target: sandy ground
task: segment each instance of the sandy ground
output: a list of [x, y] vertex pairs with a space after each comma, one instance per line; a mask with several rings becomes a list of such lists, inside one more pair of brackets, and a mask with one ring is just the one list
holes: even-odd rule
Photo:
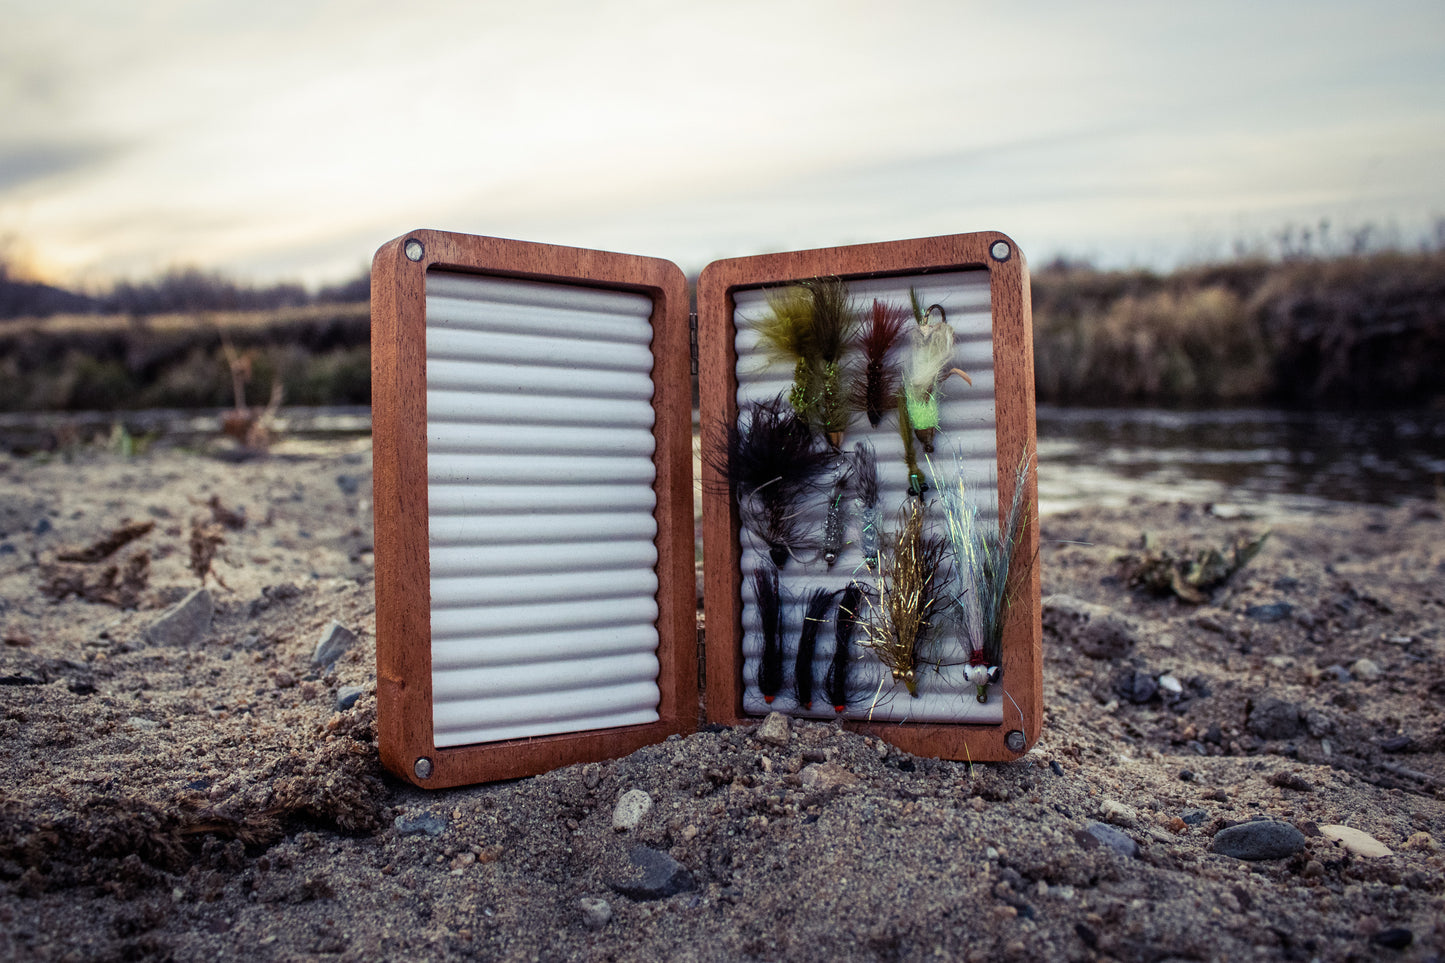
[[[1265, 520], [1205, 506], [1150, 503], [1044, 518], [1046, 727], [1036, 750], [1012, 765], [969, 765], [914, 757], [824, 723], [795, 723], [769, 743], [755, 727], [696, 732], [624, 757], [507, 783], [428, 793], [391, 780], [376, 763], [369, 450], [287, 450], [237, 465], [198, 452], [158, 451], [132, 458], [85, 450], [65, 457], [0, 462], [0, 959], [924, 960], [1433, 959], [1445, 952], [1445, 661], [1445, 522], [1436, 503]], [[1148, 531], [1157, 547], [1221, 544], [1274, 527], [1256, 560], [1202, 605], [1153, 596], [1129, 585], [1119, 562]], [[1248, 860], [1218, 852], [1234, 825], [1262, 819], [1279, 855]], [[205, 583], [214, 611], [210, 626], [154, 630], [164, 611]], [[315, 647], [334, 620], [359, 637], [331, 667], [313, 665]], [[667, 897], [628, 887], [637, 846], [662, 867]], [[633, 829], [613, 828], [620, 798], [629, 792], [646, 809]], [[347, 686], [363, 690], [350, 709], [336, 708]], [[1369, 836], [1337, 843], [1340, 825]]]

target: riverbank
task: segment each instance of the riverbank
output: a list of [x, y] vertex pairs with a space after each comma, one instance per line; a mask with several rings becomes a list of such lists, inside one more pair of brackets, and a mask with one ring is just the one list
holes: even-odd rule
[[[277, 447], [270, 457], [235, 463], [173, 449], [130, 458], [84, 449], [67, 458], [0, 458], [0, 767], [0, 956], [9, 959], [526, 959], [833, 960], [1016, 959], [1428, 959], [1445, 951], [1445, 518], [1431, 500], [1276, 520], [1261, 555], [1202, 606], [1131, 589], [1120, 562], [1149, 533], [1156, 548], [1217, 545], [1263, 530], [1264, 521], [1194, 503], [1081, 508], [1043, 518], [1041, 560], [1045, 597], [1045, 727], [1036, 750], [1012, 765], [969, 765], [913, 757], [826, 724], [794, 723], [782, 745], [760, 741], [755, 726], [700, 732], [614, 760], [496, 785], [427, 793], [386, 778], [375, 761], [375, 670], [369, 451], [363, 439], [330, 449]], [[675, 895], [618, 892], [634, 846], [667, 854], [687, 870]], [[209, 627], [171, 633], [154, 628], [165, 607], [203, 584], [214, 603]], [[1252, 861], [1228, 854], [1226, 830], [1262, 818], [1267, 827], [1232, 832], [1281, 844], [1280, 855]], [[335, 620], [358, 637], [329, 667], [312, 664], [316, 646]], [[653, 805], [632, 830], [614, 829], [614, 808], [629, 790], [645, 791]], [[133, 535], [103, 558], [61, 552], [114, 541], [117, 531]], [[1340, 824], [1367, 835], [1390, 855], [1359, 839], [1333, 842]]]
[[[1440, 407], [1445, 401], [1445, 251], [1418, 253], [1388, 252], [1353, 257], [1242, 260], [1160, 274], [1143, 271], [1103, 271], [1065, 264], [1034, 266], [1032, 277], [1037, 390], [1039, 403], [1078, 406], [1365, 408]], [[365, 405], [370, 397], [368, 304], [360, 303], [245, 312], [196, 312], [149, 316], [58, 315], [47, 319], [0, 321], [0, 412], [205, 407], [234, 403], [228, 344], [247, 365], [249, 402], [264, 403], [278, 382], [287, 405]]]

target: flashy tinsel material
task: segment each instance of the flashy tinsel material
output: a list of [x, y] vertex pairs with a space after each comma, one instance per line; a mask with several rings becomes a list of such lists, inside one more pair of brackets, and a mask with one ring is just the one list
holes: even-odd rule
[[911, 696], [918, 696], [917, 681], [918, 669], [937, 617], [942, 614], [943, 601], [939, 594], [943, 573], [945, 549], [942, 541], [925, 535], [924, 512], [920, 500], [912, 499], [908, 503], [898, 532], [884, 560], [878, 586], [878, 602], [873, 616], [865, 623], [866, 645], [891, 673], [894, 680], [903, 684]]
[[[923, 310], [915, 291], [910, 290], [913, 312], [917, 325], [911, 332], [911, 351], [903, 368], [904, 396], [913, 430], [927, 453], [933, 453], [933, 440], [939, 424], [939, 390], [942, 381], [951, 374], [956, 374], [972, 385], [971, 378], [959, 368], [951, 367], [954, 350], [955, 332], [947, 322], [943, 308], [937, 304]], [[936, 311], [939, 320], [929, 320]]]
[[797, 702], [806, 710], [812, 709], [814, 681], [813, 665], [817, 635], [821, 627], [827, 620], [829, 610], [837, 593], [820, 587], [810, 594], [796, 652], [794, 677]]
[[793, 364], [794, 382], [788, 400], [798, 414], [825, 435], [835, 448], [840, 443], [853, 411], [846, 356], [853, 348], [859, 324], [845, 285], [839, 279], [815, 279], [768, 295], [769, 313], [754, 324], [764, 350], [772, 362]]
[[865, 413], [871, 425], [876, 428], [884, 415], [895, 407], [899, 388], [899, 370], [892, 356], [897, 347], [910, 315], [907, 309], [874, 298], [868, 319], [863, 326], [859, 339], [859, 345], [863, 358], [863, 374], [857, 389], [857, 404]]
[[757, 678], [758, 687], [765, 701], [771, 704], [783, 687], [782, 618], [782, 602], [780, 594], [778, 573], [775, 567], [764, 565], [755, 569], [753, 577], [753, 587], [763, 638], [763, 647], [760, 657]]
[[978, 506], [967, 501], [963, 476], [962, 456], [956, 456], [958, 479], [952, 484], [939, 484], [947, 537], [954, 559], [952, 593], [957, 605], [964, 646], [969, 655], [964, 675], [975, 688], [977, 702], [988, 701], [988, 686], [1002, 681], [1002, 639], [1009, 603], [1016, 588], [1009, 583], [1027, 572], [1033, 561], [1025, 558], [1022, 571], [1014, 567], [1014, 557], [1028, 524], [1025, 502], [1032, 459], [1026, 452], [1015, 472], [1012, 498], [1000, 528], [979, 520]]
[[880, 537], [878, 514], [879, 488], [876, 459], [872, 446], [864, 440], [854, 446], [852, 474], [856, 501], [859, 510], [860, 528], [859, 543], [865, 564], [869, 571], [876, 571], [879, 563]]
[[727, 479], [738, 504], [742, 524], [767, 546], [774, 564], [780, 567], [809, 542], [800, 502], [818, 488], [823, 477], [837, 457], [788, 406], [782, 397], [752, 404], [728, 433], [724, 463], [714, 465]]
[[852, 640], [859, 621], [859, 610], [864, 590], [856, 583], [850, 583], [846, 588], [839, 603], [835, 624], [835, 644], [825, 682], [826, 694], [835, 712], [840, 713], [846, 710], [849, 699], [848, 689], [850, 664], [852, 660]]

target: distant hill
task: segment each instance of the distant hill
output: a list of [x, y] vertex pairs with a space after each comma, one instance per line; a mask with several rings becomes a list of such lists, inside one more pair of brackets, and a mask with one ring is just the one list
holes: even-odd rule
[[61, 313], [88, 313], [97, 309], [96, 299], [53, 286], [35, 282], [12, 280], [0, 273], [0, 320], [22, 317], [44, 317]]

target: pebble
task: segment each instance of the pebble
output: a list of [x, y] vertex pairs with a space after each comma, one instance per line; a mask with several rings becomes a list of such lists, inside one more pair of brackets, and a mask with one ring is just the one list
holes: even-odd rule
[[1404, 950], [1413, 944], [1413, 932], [1406, 928], [1391, 928], [1375, 933], [1371, 938], [1371, 942], [1389, 949]]
[[1359, 830], [1343, 825], [1332, 824], [1319, 826], [1321, 834], [1326, 838], [1338, 842], [1348, 851], [1362, 857], [1376, 858], [1394, 855], [1393, 851], [1373, 837]]
[[667, 854], [644, 846], [634, 846], [629, 853], [629, 860], [633, 868], [627, 876], [609, 881], [609, 886], [617, 892], [636, 900], [652, 900], [665, 898], [695, 888], [694, 878], [687, 868]]
[[1050, 760], [1050, 768], [1055, 776], [1063, 776], [1065, 772], [1057, 760]]
[[1153, 676], [1145, 671], [1124, 669], [1114, 680], [1114, 689], [1119, 696], [1137, 704], [1148, 703], [1158, 693], [1159, 687]]
[[1264, 623], [1272, 623], [1288, 619], [1293, 613], [1293, 606], [1286, 602], [1276, 602], [1267, 604], [1247, 606], [1245, 610], [1245, 615], [1252, 620]]
[[357, 637], [353, 632], [333, 619], [323, 632], [312, 658], [312, 664], [316, 666], [329, 666], [357, 642]]
[[1398, 734], [1383, 740], [1380, 744], [1380, 748], [1387, 753], [1398, 753], [1408, 751], [1413, 745], [1413, 740], [1409, 735], [1403, 734]]
[[1291, 824], [1277, 820], [1263, 819], [1239, 824], [1219, 831], [1214, 837], [1210, 847], [1213, 852], [1242, 860], [1259, 861], [1285, 858], [1302, 850], [1306, 844], [1304, 835]]
[[582, 779], [585, 787], [589, 789], [594, 789], [599, 785], [601, 774], [601, 767], [595, 763], [590, 763], [583, 766], [582, 771]]
[[612, 918], [612, 910], [610, 905], [606, 900], [592, 897], [584, 897], [579, 900], [584, 925], [591, 930], [602, 930]]
[[1370, 659], [1362, 658], [1351, 664], [1349, 670], [1354, 677], [1365, 682], [1374, 681], [1382, 677], [1383, 671], [1379, 665]]
[[1167, 673], [1159, 676], [1157, 681], [1160, 690], [1166, 694], [1166, 698], [1176, 698], [1183, 694], [1183, 686], [1179, 679], [1171, 674]]
[[815, 792], [819, 792], [850, 787], [859, 783], [862, 779], [838, 763], [822, 763], [807, 766], [800, 772], [800, 780], [803, 788]]
[[1337, 664], [1333, 664], [1321, 670], [1321, 679], [1342, 684], [1352, 681], [1352, 677], [1349, 672], [1344, 666]]
[[788, 717], [777, 711], [770, 713], [756, 731], [755, 736], [759, 741], [784, 748], [788, 744], [790, 737], [790, 729]]
[[337, 711], [345, 711], [353, 707], [363, 693], [363, 689], [356, 686], [343, 686], [338, 690], [335, 703]]
[[1249, 731], [1260, 738], [1270, 740], [1290, 739], [1298, 735], [1302, 727], [1302, 714], [1298, 705], [1272, 696], [1264, 696], [1254, 703], [1249, 711], [1246, 725]]
[[1201, 809], [1191, 809], [1180, 814], [1181, 820], [1187, 824], [1193, 826], [1202, 824], [1208, 817], [1207, 812]]
[[1102, 819], [1113, 824], [1126, 827], [1134, 827], [1138, 821], [1138, 812], [1135, 808], [1110, 799], [1105, 799], [1100, 803], [1099, 812]]
[[1439, 846], [1429, 832], [1418, 831], [1409, 836], [1404, 844], [1405, 849], [1427, 852], [1435, 852]]
[[1079, 835], [1086, 835], [1096, 841], [1096, 845], [1102, 844], [1120, 855], [1130, 859], [1138, 855], [1138, 845], [1131, 837], [1112, 826], [1097, 822], [1090, 822], [1085, 828], [1084, 833]]
[[402, 815], [395, 817], [394, 826], [399, 834], [408, 836], [413, 835], [422, 835], [437, 836], [444, 832], [447, 826], [446, 819], [429, 812], [423, 812], [413, 815]]
[[165, 612], [149, 625], [144, 632], [144, 637], [149, 644], [169, 646], [186, 646], [198, 641], [209, 631], [214, 613], [214, 602], [208, 589], [202, 588], [192, 592]]
[[621, 796], [614, 810], [612, 823], [614, 831], [623, 832], [634, 830], [653, 807], [653, 800], [646, 791], [632, 788]]

